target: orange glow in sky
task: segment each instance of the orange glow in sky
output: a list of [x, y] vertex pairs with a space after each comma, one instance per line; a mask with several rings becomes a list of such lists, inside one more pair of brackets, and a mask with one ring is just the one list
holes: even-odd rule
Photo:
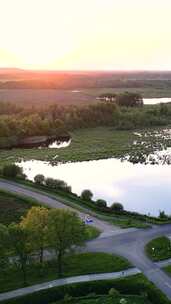
[[35, 69], [99, 70], [130, 69], [171, 69], [171, 0], [0, 0], [0, 67], [15, 67]]

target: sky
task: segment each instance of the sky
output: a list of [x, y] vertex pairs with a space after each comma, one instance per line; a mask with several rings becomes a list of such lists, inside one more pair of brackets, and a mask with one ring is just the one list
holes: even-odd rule
[[0, 0], [0, 67], [15, 67], [29, 69], [70, 70], [166, 70], [171, 70], [171, 0]]

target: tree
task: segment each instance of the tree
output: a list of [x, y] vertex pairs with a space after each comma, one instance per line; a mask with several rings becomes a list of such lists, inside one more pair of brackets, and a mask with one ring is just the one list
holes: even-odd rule
[[112, 204], [110, 208], [111, 208], [111, 210], [118, 212], [120, 212], [124, 210], [124, 208], [122, 204], [117, 202], [116, 202]]
[[1, 224], [0, 225], [0, 267], [1, 271], [5, 270], [8, 264], [8, 258], [7, 253], [8, 255], [9, 241], [8, 229], [5, 225]]
[[90, 190], [86, 189], [87, 190], [83, 190], [81, 194], [81, 199], [88, 201], [92, 201], [91, 200], [93, 196], [93, 194]]
[[159, 214], [159, 218], [162, 219], [166, 219], [168, 217], [165, 213], [165, 211], [161, 211], [160, 209]]
[[42, 185], [44, 183], [45, 179], [44, 175], [40, 174], [36, 175], [34, 178], [34, 182], [37, 184]]
[[102, 207], [103, 208], [107, 207], [107, 205], [106, 201], [102, 199], [98, 199], [96, 202], [96, 205], [101, 208]]
[[43, 258], [44, 250], [48, 243], [47, 233], [48, 219], [48, 209], [43, 207], [32, 207], [28, 212], [26, 216], [27, 217], [22, 218], [21, 225], [23, 228], [30, 232], [30, 238], [32, 245], [33, 248], [39, 251], [39, 257], [40, 263], [43, 263]]
[[77, 214], [71, 211], [62, 209], [52, 209], [49, 211], [48, 234], [48, 238], [50, 245], [50, 247], [54, 249], [56, 254], [58, 267], [58, 272], [59, 276], [61, 276], [63, 271], [63, 260], [66, 253], [72, 249], [73, 249], [73, 246], [79, 246], [83, 245], [86, 238], [86, 232], [85, 225], [80, 219]]
[[23, 275], [23, 282], [25, 286], [27, 282], [27, 264], [29, 260], [32, 250], [30, 242], [30, 232], [19, 224], [13, 224], [15, 223], [11, 224], [10, 224], [8, 228], [9, 236], [9, 242], [12, 250], [17, 257], [17, 267], [19, 264], [19, 269], [22, 271]]
[[134, 107], [142, 107], [143, 105], [143, 100], [141, 95], [137, 93], [127, 92], [123, 92], [125, 93], [118, 94], [116, 98], [116, 102], [119, 106]]
[[9, 164], [11, 165], [7, 165], [3, 167], [2, 172], [3, 176], [11, 178], [15, 178], [20, 175], [20, 177], [23, 173], [22, 170], [23, 169], [18, 166], [14, 164]]
[[57, 190], [68, 191], [66, 192], [71, 192], [71, 187], [67, 185], [67, 183], [61, 180], [51, 178], [47, 178], [45, 181], [46, 186], [53, 189]]

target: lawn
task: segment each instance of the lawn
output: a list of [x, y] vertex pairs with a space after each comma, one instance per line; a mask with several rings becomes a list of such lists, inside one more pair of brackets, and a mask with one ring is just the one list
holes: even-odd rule
[[147, 244], [146, 247], [146, 252], [150, 259], [151, 259], [154, 261], [158, 261], [166, 259], [171, 258], [171, 243], [169, 239], [167, 237], [163, 236], [164, 237], [161, 237], [154, 239]]
[[[80, 254], [77, 254], [66, 257], [64, 261], [63, 277], [67, 277], [81, 275], [96, 273], [113, 272], [122, 270], [127, 269], [131, 266], [129, 262], [125, 259], [121, 257], [104, 253], [84, 253]], [[28, 286], [31, 285], [43, 282], [54, 280], [58, 278], [56, 261], [52, 261], [45, 262], [43, 268], [38, 264], [34, 263], [34, 265], [29, 266], [27, 272], [27, 278]], [[15, 268], [11, 268], [4, 273], [0, 272], [0, 292], [3, 292], [23, 287], [23, 282], [22, 273]]]

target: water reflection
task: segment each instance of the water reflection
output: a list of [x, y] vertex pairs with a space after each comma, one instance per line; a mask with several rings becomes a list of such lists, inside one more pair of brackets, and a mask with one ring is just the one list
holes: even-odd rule
[[135, 211], [142, 213], [149, 213], [153, 215], [158, 215], [160, 210], [164, 210], [167, 214], [171, 214], [171, 189], [170, 185], [171, 181], [171, 168], [167, 165], [150, 165], [138, 164], [134, 165], [127, 161], [122, 162], [118, 159], [108, 159], [104, 160], [61, 164], [53, 166], [47, 162], [33, 160], [19, 163], [19, 166], [23, 167], [25, 173], [31, 181], [36, 174], [42, 174], [46, 176], [58, 179], [62, 179], [72, 186], [72, 191], [78, 194], [80, 194], [83, 189], [91, 189], [94, 195], [94, 199], [102, 198], [107, 200], [109, 206], [112, 202], [119, 201], [124, 205], [125, 209]]
[[71, 139], [67, 141], [62, 141], [56, 140], [49, 144], [48, 147], [49, 148], [59, 148], [57, 149], [62, 148], [64, 148], [69, 146], [71, 142]]
[[171, 98], [143, 98], [144, 105], [145, 104], [149, 105], [147, 104], [149, 104], [153, 105], [161, 103], [166, 103], [171, 102]]

